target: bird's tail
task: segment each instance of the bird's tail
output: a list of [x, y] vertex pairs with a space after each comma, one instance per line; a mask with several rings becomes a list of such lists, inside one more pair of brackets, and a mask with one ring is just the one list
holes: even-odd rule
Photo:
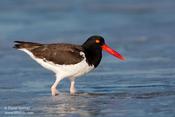
[[14, 41], [16, 44], [12, 47], [18, 49], [23, 49], [24, 48], [30, 50], [41, 46], [41, 44], [37, 43], [30, 42], [18, 41]]

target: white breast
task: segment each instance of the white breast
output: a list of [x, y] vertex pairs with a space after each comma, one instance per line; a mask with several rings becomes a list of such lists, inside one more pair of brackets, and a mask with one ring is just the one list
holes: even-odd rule
[[26, 49], [18, 49], [25, 52], [26, 53], [33, 59], [38, 63], [44, 67], [45, 68], [52, 71], [62, 77], [69, 77], [73, 78], [78, 77], [92, 70], [93, 68], [94, 70], [94, 66], [93, 65], [91, 66], [88, 65], [86, 61], [85, 54], [82, 52], [80, 52], [80, 56], [81, 55], [85, 58], [82, 61], [76, 64], [68, 65], [64, 65], [54, 64], [53, 62], [38, 58], [34, 56], [31, 52]]

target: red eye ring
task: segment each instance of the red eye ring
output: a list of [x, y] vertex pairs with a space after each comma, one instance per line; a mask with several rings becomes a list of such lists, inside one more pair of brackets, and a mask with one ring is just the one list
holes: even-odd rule
[[100, 40], [98, 39], [96, 39], [96, 43], [100, 43]]

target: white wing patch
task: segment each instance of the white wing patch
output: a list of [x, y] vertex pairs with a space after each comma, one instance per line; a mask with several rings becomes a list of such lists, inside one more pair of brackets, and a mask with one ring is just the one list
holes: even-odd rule
[[81, 54], [84, 58], [80, 63], [69, 65], [64, 65], [54, 64], [53, 62], [49, 61], [48, 61], [45, 59], [41, 59], [34, 56], [31, 52], [26, 49], [18, 49], [25, 52], [26, 53], [33, 59], [42, 66], [47, 69], [52, 71], [58, 75], [62, 77], [69, 77], [73, 78], [78, 77], [86, 73], [87, 73], [93, 69], [94, 69], [94, 66], [93, 65], [91, 66], [88, 65], [86, 61], [85, 54], [82, 52], [80, 52], [80, 56]]

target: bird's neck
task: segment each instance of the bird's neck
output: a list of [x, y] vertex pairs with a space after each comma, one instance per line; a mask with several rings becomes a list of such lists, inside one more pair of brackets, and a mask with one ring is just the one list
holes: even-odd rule
[[101, 47], [95, 46], [83, 46], [86, 59], [87, 63], [90, 65], [94, 65], [94, 67], [97, 67], [99, 64], [101, 60], [102, 56], [102, 51]]

